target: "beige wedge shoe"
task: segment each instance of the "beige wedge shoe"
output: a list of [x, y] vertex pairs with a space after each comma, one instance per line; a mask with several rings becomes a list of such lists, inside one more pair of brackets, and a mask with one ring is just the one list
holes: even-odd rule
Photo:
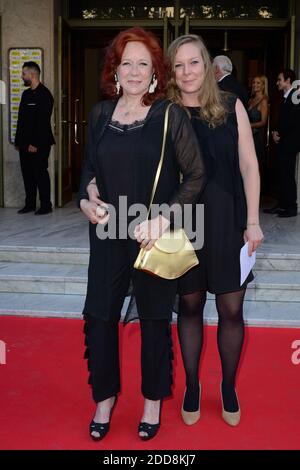
[[184, 410], [183, 407], [185, 397], [185, 393], [184, 396], [181, 411], [181, 415], [184, 422], [188, 426], [196, 424], [200, 418], [200, 411], [201, 391], [201, 385], [199, 381], [199, 406], [197, 411], [193, 412], [189, 412]]
[[239, 424], [241, 416], [241, 414], [239, 402], [238, 403], [239, 408], [238, 411], [234, 412], [231, 412], [225, 411], [224, 406], [222, 392], [222, 382], [220, 385], [220, 389], [222, 404], [222, 417], [227, 424], [231, 426], [236, 426]]

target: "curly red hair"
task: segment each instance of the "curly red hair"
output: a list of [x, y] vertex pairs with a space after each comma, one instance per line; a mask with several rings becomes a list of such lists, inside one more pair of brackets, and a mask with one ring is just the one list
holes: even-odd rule
[[[134, 27], [121, 32], [116, 36], [108, 47], [106, 53], [101, 81], [101, 87], [105, 95], [109, 98], [115, 98], [118, 96], [116, 92], [115, 77], [116, 70], [120, 63], [125, 47], [128, 42], [135, 41], [143, 43], [148, 50], [151, 56], [153, 66], [158, 84], [154, 92], [155, 93], [145, 93], [142, 99], [143, 104], [148, 106], [156, 100], [160, 98], [164, 98], [166, 93], [166, 87], [168, 75], [168, 65], [167, 60], [164, 56], [159, 39], [151, 32], [138, 27]], [[122, 89], [119, 94], [122, 95]]]

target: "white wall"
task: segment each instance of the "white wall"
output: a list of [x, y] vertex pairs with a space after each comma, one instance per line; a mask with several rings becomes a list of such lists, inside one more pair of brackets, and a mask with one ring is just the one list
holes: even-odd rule
[[[4, 167], [4, 203], [5, 207], [21, 207], [24, 203], [24, 190], [22, 177], [20, 169], [19, 156], [13, 145], [9, 142], [9, 131], [8, 82], [9, 78], [8, 61], [8, 50], [12, 47], [39, 47], [43, 49], [44, 62], [43, 69], [43, 82], [50, 90], [53, 94], [54, 87], [54, 0], [0, 0], [0, 14], [2, 18], [2, 77], [7, 85], [7, 94], [6, 105], [3, 106], [3, 145]], [[54, 167], [54, 148], [52, 147], [49, 163], [49, 170], [51, 181], [51, 199], [54, 204], [54, 184], [55, 180]]]

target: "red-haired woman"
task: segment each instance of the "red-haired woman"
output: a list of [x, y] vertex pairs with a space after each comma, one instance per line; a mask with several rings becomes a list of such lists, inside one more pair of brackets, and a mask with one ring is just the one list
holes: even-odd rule
[[[132, 295], [125, 321], [140, 318], [141, 340], [142, 393], [145, 399], [143, 415], [139, 427], [139, 437], [144, 440], [154, 437], [159, 428], [161, 400], [171, 393], [171, 376], [170, 325], [173, 303], [177, 288], [176, 280], [166, 280], [132, 268], [141, 245], [149, 250], [170, 224], [170, 219], [161, 215], [141, 222], [134, 228], [134, 236], [98, 238], [95, 225], [110, 222], [111, 209], [107, 214], [102, 206], [116, 209], [116, 220], [119, 228], [123, 215], [119, 209], [119, 196], [127, 196], [127, 206], [138, 203], [148, 208], [161, 151], [165, 112], [168, 102], [164, 97], [167, 75], [167, 67], [159, 42], [154, 35], [139, 28], [133, 28], [118, 34], [108, 49], [103, 72], [102, 87], [109, 99], [96, 104], [90, 113], [86, 162], [83, 170], [78, 200], [81, 209], [90, 222], [90, 256], [87, 295], [84, 309], [86, 340], [89, 358], [90, 380], [97, 409], [90, 426], [90, 433], [93, 439], [102, 439], [108, 432], [111, 413], [120, 389], [118, 338], [118, 324], [123, 303], [130, 286]], [[173, 205], [180, 208], [185, 204], [195, 202], [204, 184], [204, 172], [202, 158], [188, 116], [178, 105], [171, 105], [168, 132], [163, 167], [153, 203]], [[180, 184], [180, 171], [184, 176]]]

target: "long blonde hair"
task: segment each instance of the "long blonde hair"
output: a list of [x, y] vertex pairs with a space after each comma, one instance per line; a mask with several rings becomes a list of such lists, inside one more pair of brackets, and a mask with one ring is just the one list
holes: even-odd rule
[[171, 77], [167, 86], [167, 91], [169, 99], [183, 106], [180, 90], [176, 84], [174, 64], [177, 52], [183, 44], [192, 43], [198, 45], [204, 64], [204, 79], [199, 94], [198, 99], [201, 104], [200, 113], [201, 118], [208, 122], [211, 127], [215, 127], [225, 122], [227, 114], [226, 105], [226, 98], [227, 94], [220, 91], [216, 82], [210, 55], [201, 37], [193, 34], [189, 34], [178, 37], [171, 43], [168, 50], [168, 54], [171, 64]]
[[268, 78], [264, 75], [258, 75], [253, 78], [252, 83], [257, 78], [261, 81], [263, 86], [263, 90], [262, 93], [264, 97], [268, 99]]

